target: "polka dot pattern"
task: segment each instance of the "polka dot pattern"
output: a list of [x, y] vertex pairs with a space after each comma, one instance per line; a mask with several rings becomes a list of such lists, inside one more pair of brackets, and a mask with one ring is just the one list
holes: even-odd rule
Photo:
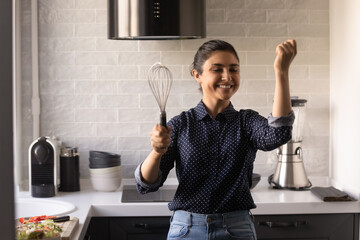
[[169, 210], [183, 210], [197, 213], [208, 214], [250, 209], [256, 207], [250, 193], [253, 165], [257, 150], [270, 151], [291, 140], [291, 126], [270, 127], [267, 119], [252, 110], [244, 110], [236, 111], [231, 104], [214, 119], [209, 115], [201, 101], [197, 106], [171, 119], [168, 124], [172, 129], [171, 135], [172, 141], [167, 153], [163, 155], [160, 166], [161, 172], [157, 186], [146, 186], [136, 179], [139, 191], [143, 193], [157, 190], [165, 181], [170, 170], [176, 165], [176, 172], [179, 183], [174, 199], [169, 204]]

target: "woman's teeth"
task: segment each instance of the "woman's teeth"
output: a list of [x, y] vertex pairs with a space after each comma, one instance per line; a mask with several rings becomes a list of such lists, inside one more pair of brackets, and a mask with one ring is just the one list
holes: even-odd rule
[[231, 88], [231, 85], [219, 85], [220, 88]]

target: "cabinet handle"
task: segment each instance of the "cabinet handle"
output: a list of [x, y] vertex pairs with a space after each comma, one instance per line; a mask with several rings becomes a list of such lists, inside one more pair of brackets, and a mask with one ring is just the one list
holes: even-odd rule
[[132, 226], [134, 226], [134, 228], [138, 228], [146, 230], [163, 229], [168, 229], [169, 227], [169, 225], [167, 224], [154, 224], [140, 223], [136, 223]]
[[307, 225], [307, 222], [305, 221], [300, 221], [286, 222], [268, 221], [263, 221], [265, 222], [261, 222], [257, 223], [260, 225], [264, 225], [270, 228], [274, 228], [297, 227], [304, 225]]

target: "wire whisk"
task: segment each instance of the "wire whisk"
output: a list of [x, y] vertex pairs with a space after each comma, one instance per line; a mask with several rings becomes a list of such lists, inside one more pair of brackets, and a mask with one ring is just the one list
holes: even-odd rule
[[165, 126], [166, 126], [167, 121], [166, 120], [166, 111], [165, 111], [167, 100], [169, 95], [173, 80], [173, 77], [171, 71], [165, 66], [158, 62], [151, 66], [148, 73], [148, 82], [154, 96], [157, 102], [160, 109], [160, 125]]

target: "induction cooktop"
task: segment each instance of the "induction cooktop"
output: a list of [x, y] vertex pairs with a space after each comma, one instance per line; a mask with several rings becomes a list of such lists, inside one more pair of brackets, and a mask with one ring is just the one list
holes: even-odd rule
[[[121, 202], [127, 203], [142, 202], [170, 202], [172, 201], [176, 191], [177, 187], [177, 185], [165, 185], [155, 192], [151, 192], [143, 195], [139, 193], [138, 192], [136, 188], [135, 184], [133, 185], [124, 185], [122, 195]], [[261, 179], [261, 175], [256, 173], [253, 173], [252, 178], [252, 182], [251, 189], [252, 189], [258, 184]]]
[[177, 186], [165, 186], [161, 187], [158, 191], [149, 193], [143, 195], [138, 192], [135, 185], [124, 185], [123, 188], [121, 202], [127, 203], [138, 202], [171, 202], [175, 194]]

